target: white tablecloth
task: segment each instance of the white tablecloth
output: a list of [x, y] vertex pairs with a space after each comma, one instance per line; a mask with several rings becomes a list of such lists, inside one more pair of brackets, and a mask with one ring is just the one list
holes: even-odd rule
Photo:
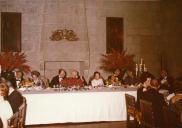
[[41, 124], [59, 123], [76, 122], [84, 122], [107, 121], [119, 121], [126, 120], [126, 116], [125, 95], [123, 94], [127, 93], [132, 95], [136, 97], [136, 89], [125, 89], [124, 88], [115, 90], [110, 89], [104, 90], [86, 91], [80, 92], [82, 91], [72, 92], [28, 92], [23, 94], [27, 101], [26, 124], [26, 125]]

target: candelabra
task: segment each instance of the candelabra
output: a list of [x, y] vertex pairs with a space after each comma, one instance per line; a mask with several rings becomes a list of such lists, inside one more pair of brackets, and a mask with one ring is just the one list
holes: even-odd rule
[[141, 58], [140, 63], [141, 64], [137, 64], [136, 62], [136, 68], [135, 73], [136, 71], [136, 76], [140, 76], [142, 73], [147, 71], [146, 65], [145, 64], [143, 58]]

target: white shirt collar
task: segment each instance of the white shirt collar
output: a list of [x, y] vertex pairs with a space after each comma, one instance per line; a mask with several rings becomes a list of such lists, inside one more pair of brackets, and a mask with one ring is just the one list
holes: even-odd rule
[[9, 95], [15, 90], [11, 87], [9, 87]]

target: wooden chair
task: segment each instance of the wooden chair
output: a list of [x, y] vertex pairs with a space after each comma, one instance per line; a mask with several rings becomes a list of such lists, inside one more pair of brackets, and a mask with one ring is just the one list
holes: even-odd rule
[[155, 121], [153, 108], [152, 107], [152, 103], [148, 101], [142, 100], [140, 100], [140, 104], [141, 114], [141, 127], [143, 128], [147, 127], [145, 128], [157, 128]]
[[12, 117], [11, 116], [9, 120], [8, 118], [8, 128], [18, 128], [18, 124], [19, 118], [18, 119], [19, 113], [20, 112], [15, 112], [17, 113], [14, 113]]
[[125, 94], [126, 107], [127, 115], [127, 121], [129, 121], [131, 116], [132, 117], [133, 117], [135, 121], [136, 117], [135, 119], [136, 115], [136, 109], [135, 105], [136, 105], [135, 97], [131, 95], [127, 94]]
[[17, 112], [19, 113], [18, 118], [18, 128], [24, 128], [25, 127], [25, 123], [26, 111], [27, 106], [25, 97], [23, 97], [23, 104], [19, 107], [19, 111]]
[[182, 126], [182, 122], [180, 122], [181, 114], [180, 112], [176, 112], [170, 109], [169, 107], [165, 106], [163, 108], [163, 115], [165, 128], [181, 128]]
[[25, 127], [25, 123], [26, 109], [27, 106], [25, 97], [23, 97], [23, 102], [21, 106], [19, 108], [17, 112], [13, 114], [13, 116], [9, 119], [8, 120], [8, 128], [24, 128]]

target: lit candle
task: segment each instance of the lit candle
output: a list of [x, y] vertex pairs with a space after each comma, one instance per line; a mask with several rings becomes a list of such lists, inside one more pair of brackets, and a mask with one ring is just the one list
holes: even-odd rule
[[138, 74], [138, 64], [136, 64], [136, 77]]
[[142, 64], [140, 64], [139, 71], [142, 72]]
[[138, 71], [138, 64], [136, 64], [136, 71]]
[[141, 64], [143, 64], [143, 58], [141, 58]]
[[144, 63], [144, 72], [147, 72], [147, 69]]

